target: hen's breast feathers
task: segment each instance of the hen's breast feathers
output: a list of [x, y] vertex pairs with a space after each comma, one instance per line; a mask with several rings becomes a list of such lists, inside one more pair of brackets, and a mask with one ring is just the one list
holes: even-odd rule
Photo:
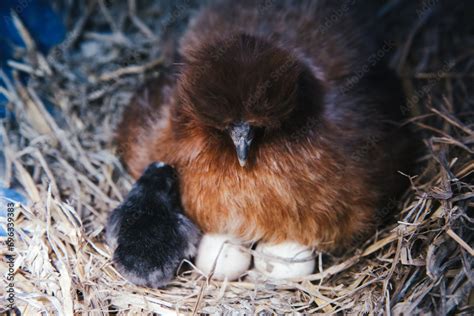
[[289, 143], [285, 144], [259, 147], [255, 155], [256, 162], [244, 169], [239, 166], [231, 152], [215, 153], [204, 151], [190, 163], [179, 165], [183, 204], [189, 216], [198, 223], [206, 232], [231, 233], [250, 241], [262, 240], [275, 241], [294, 240], [306, 245], [317, 246], [321, 249], [331, 249], [336, 241], [340, 245], [349, 243], [362, 227], [369, 228], [374, 219], [373, 215], [377, 193], [369, 188], [367, 179], [369, 175], [355, 164], [347, 164], [342, 152], [337, 152], [326, 143], [333, 140], [305, 141], [295, 146]]

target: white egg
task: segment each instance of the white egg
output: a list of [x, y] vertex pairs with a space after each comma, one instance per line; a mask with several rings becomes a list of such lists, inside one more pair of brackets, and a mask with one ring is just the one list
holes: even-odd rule
[[231, 236], [218, 234], [207, 234], [202, 237], [195, 262], [196, 267], [204, 273], [208, 275], [213, 269], [215, 267], [212, 277], [220, 280], [228, 279], [229, 281], [237, 279], [249, 269], [251, 262], [251, 256], [249, 252], [242, 248], [242, 243]]
[[[257, 246], [254, 258], [255, 269], [269, 277], [275, 279], [288, 279], [301, 277], [309, 275], [313, 273], [315, 268], [315, 260], [312, 249], [295, 242], [288, 241], [280, 244], [259, 243]], [[290, 262], [293, 260], [297, 262]]]

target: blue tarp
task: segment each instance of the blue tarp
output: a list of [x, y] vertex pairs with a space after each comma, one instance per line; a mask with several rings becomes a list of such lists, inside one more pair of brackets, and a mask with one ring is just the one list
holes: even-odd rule
[[[42, 53], [46, 54], [50, 48], [62, 42], [66, 34], [66, 29], [61, 16], [54, 11], [49, 0], [0, 0], [0, 66], [5, 73], [10, 74], [10, 70], [6, 65], [7, 60], [14, 58], [14, 47], [24, 47], [24, 44], [14, 24], [11, 12], [15, 11], [35, 41], [36, 45]], [[6, 112], [4, 104], [6, 100], [4, 96], [0, 94], [0, 118], [5, 118]], [[0, 80], [0, 85], [4, 84]]]

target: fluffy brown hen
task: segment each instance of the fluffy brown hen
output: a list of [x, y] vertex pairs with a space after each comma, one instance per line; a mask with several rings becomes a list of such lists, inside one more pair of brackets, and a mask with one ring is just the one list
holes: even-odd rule
[[[379, 217], [386, 217], [390, 199], [397, 197], [404, 184], [402, 176], [397, 171], [407, 171], [410, 164], [407, 141], [412, 135], [398, 126], [403, 118], [400, 108], [404, 101], [397, 78], [373, 55], [382, 48], [374, 44], [369, 33], [352, 14], [352, 1], [273, 1], [258, 7], [247, 1], [223, 1], [204, 7], [191, 22], [179, 46], [180, 64], [177, 75], [169, 71], [141, 89], [125, 112], [118, 134], [122, 157], [132, 175], [138, 178], [149, 164], [155, 161], [163, 161], [175, 167], [179, 173], [181, 197], [185, 213], [206, 233], [219, 233], [233, 235], [245, 241], [260, 241], [276, 243], [290, 240], [324, 251], [343, 250], [359, 238], [373, 232]], [[338, 11], [343, 13], [330, 24], [324, 22]]]

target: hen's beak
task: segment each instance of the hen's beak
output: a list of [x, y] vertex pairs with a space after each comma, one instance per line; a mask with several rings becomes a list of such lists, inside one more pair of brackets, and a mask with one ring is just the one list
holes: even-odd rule
[[233, 124], [230, 128], [229, 132], [230, 136], [234, 143], [236, 150], [237, 156], [240, 166], [244, 167], [246, 164], [251, 144], [253, 140], [254, 134], [254, 128], [246, 122], [240, 122]]

